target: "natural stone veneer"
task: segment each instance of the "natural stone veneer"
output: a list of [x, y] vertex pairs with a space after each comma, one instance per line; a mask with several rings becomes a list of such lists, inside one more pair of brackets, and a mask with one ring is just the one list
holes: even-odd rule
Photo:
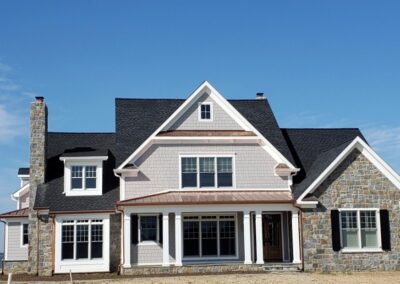
[[[319, 200], [318, 208], [305, 210], [303, 212], [304, 263], [306, 271], [321, 271], [325, 272], [338, 271], [381, 270], [400, 270], [400, 210], [399, 206], [400, 196], [400, 191], [364, 156], [358, 150], [354, 150], [341, 164], [317, 189], [314, 194]], [[389, 213], [391, 236], [391, 251], [375, 253], [345, 253], [333, 251], [332, 246], [331, 221], [330, 214], [332, 209], [340, 208], [374, 208], [387, 209]]]
[[114, 214], [110, 215], [110, 272], [114, 272], [118, 271], [119, 266], [121, 258], [121, 214]]
[[28, 269], [28, 261], [4, 261], [3, 268], [3, 273], [6, 274], [12, 273], [17, 274], [27, 273]]

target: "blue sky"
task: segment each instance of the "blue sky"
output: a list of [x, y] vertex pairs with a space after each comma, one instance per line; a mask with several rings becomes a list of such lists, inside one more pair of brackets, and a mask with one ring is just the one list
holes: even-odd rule
[[[399, 115], [400, 93], [400, 72], [399, 1], [201, 1], [0, 1], [0, 157], [0, 211], [13, 210], [15, 206], [8, 196], [18, 188], [17, 168], [28, 165], [29, 106], [35, 95], [45, 96], [49, 109], [49, 129], [53, 131], [114, 131], [114, 97], [165, 98], [186, 98], [202, 80], [209, 80], [226, 98], [254, 98], [256, 92], [265, 92], [282, 127], [360, 127], [372, 146], [399, 172], [400, 168], [400, 130]], [[0, 252], [3, 244], [1, 231]]]

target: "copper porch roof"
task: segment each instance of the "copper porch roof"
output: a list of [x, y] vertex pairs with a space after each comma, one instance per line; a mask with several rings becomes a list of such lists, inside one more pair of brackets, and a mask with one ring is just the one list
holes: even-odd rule
[[185, 205], [208, 204], [261, 204], [284, 203], [293, 203], [292, 193], [288, 191], [263, 191], [259, 190], [249, 191], [251, 190], [243, 191], [238, 190], [236, 191], [228, 190], [230, 191], [172, 191], [136, 198], [120, 201], [116, 204], [121, 206], [130, 205], [134, 206], [155, 205]]
[[256, 136], [255, 132], [250, 131], [236, 130], [171, 130], [169, 131], [164, 131], [160, 132], [157, 136], [181, 137], [205, 136], [218, 136], [216, 137], [223, 136]]
[[28, 217], [28, 208], [25, 208], [21, 209], [0, 214], [0, 218], [11, 218], [24, 217]]

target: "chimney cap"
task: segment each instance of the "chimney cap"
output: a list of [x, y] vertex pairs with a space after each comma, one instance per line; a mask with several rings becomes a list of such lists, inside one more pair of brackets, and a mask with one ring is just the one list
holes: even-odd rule
[[35, 98], [37, 103], [38, 102], [43, 102], [44, 101], [44, 97], [42, 96], [37, 96]]
[[257, 100], [261, 100], [265, 99], [264, 93], [262, 92], [257, 92], [256, 94], [256, 98]]

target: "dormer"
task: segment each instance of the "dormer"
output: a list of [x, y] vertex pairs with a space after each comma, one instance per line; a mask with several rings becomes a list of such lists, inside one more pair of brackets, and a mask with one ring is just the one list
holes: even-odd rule
[[18, 175], [17, 175], [20, 180], [20, 187], [22, 187], [28, 183], [29, 183], [29, 176], [30, 178], [29, 172], [29, 168], [19, 168], [18, 173]]
[[64, 192], [66, 196], [87, 196], [102, 195], [103, 191], [103, 162], [108, 159], [108, 150], [104, 149], [82, 148], [67, 149], [60, 157], [60, 160], [64, 162]]

